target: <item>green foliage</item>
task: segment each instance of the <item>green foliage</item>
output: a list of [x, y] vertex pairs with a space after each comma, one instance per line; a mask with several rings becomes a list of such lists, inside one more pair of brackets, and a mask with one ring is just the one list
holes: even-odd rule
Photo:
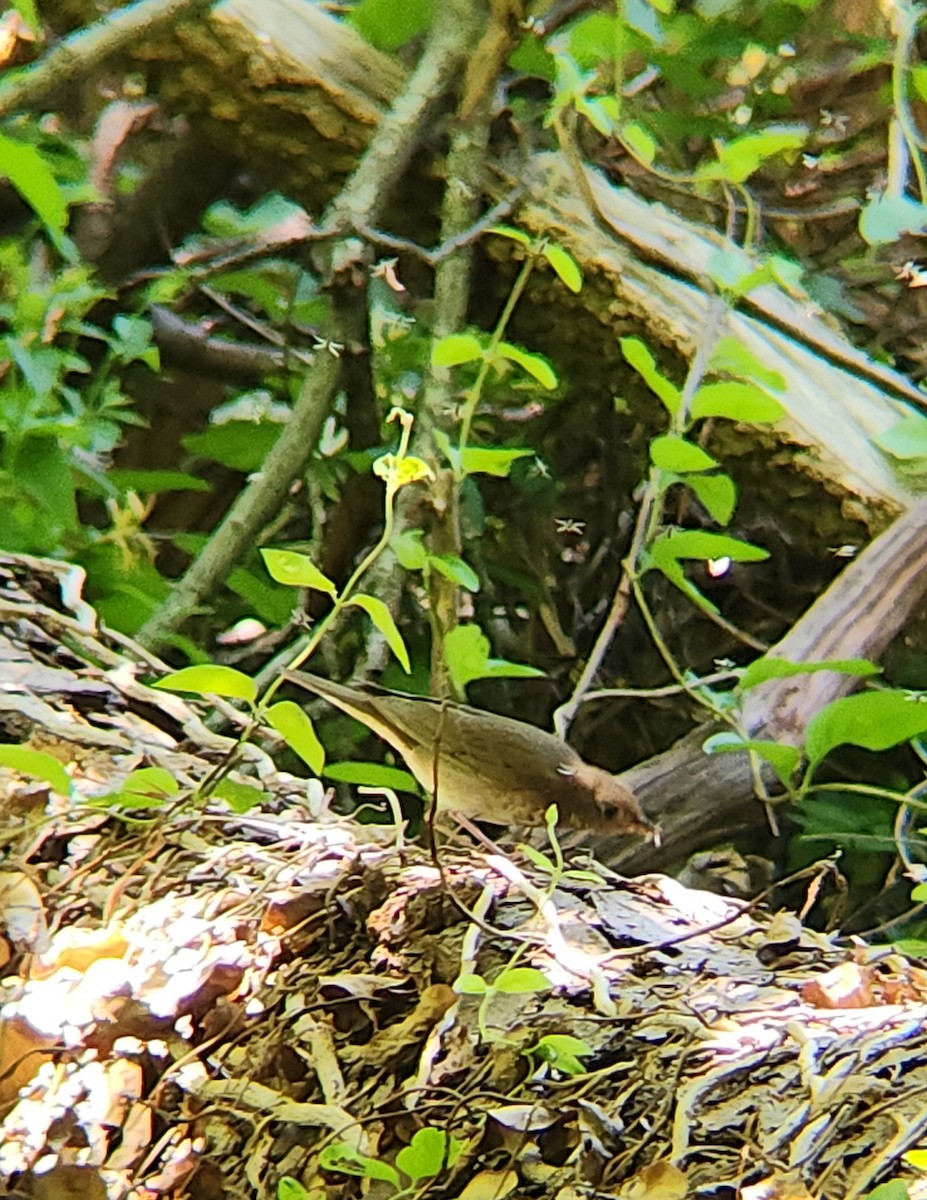
[[922, 234], [927, 226], [927, 206], [904, 196], [883, 193], [869, 201], [861, 211], [859, 221], [860, 234], [871, 246], [881, 246], [895, 242], [906, 234]]
[[[432, 1179], [453, 1166], [467, 1144], [465, 1140], [454, 1138], [441, 1129], [427, 1126], [415, 1132], [410, 1143], [397, 1153], [394, 1167], [387, 1162], [362, 1154], [349, 1144], [342, 1142], [331, 1143], [324, 1148], [319, 1157], [319, 1164], [325, 1170], [381, 1182], [391, 1186], [394, 1198], [412, 1195], [423, 1180]], [[404, 1184], [403, 1177], [410, 1182]]]
[[457, 625], [446, 635], [443, 644], [445, 659], [452, 679], [456, 687], [463, 691], [468, 683], [480, 678], [529, 678], [542, 677], [544, 673], [534, 667], [491, 657], [489, 641], [477, 624]]
[[540, 1038], [534, 1046], [528, 1048], [522, 1052], [538, 1064], [544, 1063], [563, 1075], [572, 1076], [584, 1074], [586, 1069], [582, 1062], [582, 1058], [592, 1055], [594, 1050], [588, 1043], [572, 1035], [560, 1034], [550, 1034]]
[[434, 0], [402, 0], [401, 4], [393, 0], [363, 0], [351, 10], [350, 21], [366, 39], [379, 49], [386, 51], [395, 50], [413, 38], [422, 34], [428, 27], [431, 21], [434, 7]]
[[836, 747], [849, 744], [873, 751], [883, 751], [904, 743], [927, 732], [927, 697], [900, 690], [885, 689], [844, 697], [833, 702], [812, 718], [806, 731], [805, 750], [811, 766], [816, 766]]
[[741, 691], [745, 692], [770, 680], [788, 678], [825, 671], [833, 671], [853, 676], [870, 677], [880, 674], [880, 667], [866, 659], [810, 661], [798, 663], [767, 654], [755, 660], [744, 669], [739, 678], [738, 686]]
[[247, 675], [230, 667], [218, 665], [204, 665], [184, 668], [170, 674], [155, 682], [154, 687], [174, 691], [185, 692], [205, 696], [212, 695], [240, 699], [252, 704], [256, 701], [258, 692], [257, 683]]
[[309, 1193], [298, 1180], [290, 1176], [282, 1176], [278, 1182], [277, 1189], [277, 1200], [321, 1200], [322, 1192]]
[[920, 414], [912, 413], [884, 432], [876, 435], [873, 439], [876, 445], [895, 460], [897, 468], [905, 477], [916, 478], [927, 474], [927, 417]]
[[356, 594], [346, 601], [345, 605], [361, 608], [369, 617], [407, 673], [411, 672], [411, 664], [405, 644], [387, 605], [377, 597], [364, 594]]
[[118, 791], [97, 797], [93, 803], [124, 813], [136, 809], [162, 808], [168, 802], [178, 796], [180, 788], [173, 776], [163, 768], [151, 767], [136, 770], [125, 779]]
[[495, 1040], [487, 1024], [488, 1011], [493, 999], [499, 995], [527, 995], [548, 991], [552, 985], [549, 979], [542, 971], [528, 967], [520, 967], [511, 962], [490, 982], [478, 973], [464, 973], [454, 982], [454, 990], [461, 994], [480, 998], [477, 1019], [480, 1036], [486, 1041]]
[[724, 181], [730, 183], [743, 183], [771, 158], [783, 153], [795, 154], [804, 145], [809, 131], [799, 126], [770, 126], [760, 132], [745, 134], [716, 147], [717, 161], [701, 165], [696, 172], [696, 180]]
[[[737, 501], [736, 486], [717, 461], [695, 439], [697, 422], [707, 419], [726, 419], [759, 424], [773, 422], [785, 415], [782, 406], [764, 389], [784, 384], [778, 374], [762, 366], [747, 349], [728, 337], [719, 341], [708, 361], [708, 373], [733, 377], [699, 384], [686, 404], [683, 392], [663, 374], [649, 348], [639, 338], [627, 337], [619, 341], [626, 360], [661, 401], [670, 419], [670, 431], [650, 440], [650, 488], [658, 504], [673, 485], [683, 484], [696, 496], [711, 518], [723, 526], [731, 521]], [[718, 615], [717, 607], [687, 578], [683, 565], [685, 560], [759, 562], [769, 556], [762, 548], [717, 533], [669, 528], [652, 534], [643, 545], [637, 567], [640, 574], [656, 569], [705, 612]]]
[[266, 710], [266, 718], [270, 724], [316, 775], [320, 775], [324, 772], [325, 758], [324, 749], [316, 734], [311, 721], [303, 709], [293, 702], [285, 701], [273, 705]]
[[[911, 1195], [907, 1187], [900, 1181], [896, 1180], [879, 1186], [866, 1194], [864, 1200], [911, 1200]], [[911, 1151], [901, 1156], [913, 1166], [923, 1170], [927, 1164], [924, 1151]]]
[[[138, 422], [112, 371], [137, 360], [157, 369], [157, 353], [150, 343], [150, 325], [139, 317], [117, 316], [108, 330], [93, 324], [88, 317], [106, 295], [85, 266], [74, 265], [55, 270], [39, 252], [28, 256], [19, 242], [0, 243], [0, 357], [9, 363], [4, 379], [4, 402], [0, 409], [0, 544], [6, 550], [60, 554], [87, 544], [89, 536], [81, 530], [77, 512], [77, 491], [101, 492], [114, 500], [124, 494], [91, 465], [95, 457], [106, 455], [118, 443], [123, 425]], [[85, 346], [95, 343], [101, 348], [95, 362], [89, 358]]]
[[0, 766], [10, 768], [27, 778], [43, 783], [63, 797], [70, 797], [72, 791], [70, 778], [61, 763], [49, 753], [17, 745], [0, 745]]
[[353, 761], [330, 763], [326, 766], [324, 772], [325, 777], [333, 781], [378, 788], [384, 788], [418, 794], [419, 788], [417, 781], [410, 773], [402, 769], [377, 763]]
[[263, 549], [261, 554], [268, 572], [277, 582], [294, 587], [303, 587], [318, 590], [333, 597], [338, 593], [334, 583], [320, 572], [306, 555], [283, 550]]
[[[866, 872], [875, 870], [867, 856], [894, 851], [896, 806], [907, 798], [901, 791], [860, 785], [817, 785], [815, 776], [834, 750], [848, 746], [872, 752], [884, 752], [922, 737], [927, 730], [927, 696], [885, 687], [833, 700], [808, 721], [803, 746], [746, 738], [734, 729], [713, 735], [703, 745], [708, 753], [745, 752], [770, 765], [782, 786], [797, 803], [791, 813], [803, 832], [803, 842], [834, 842], [858, 856], [853, 873], [857, 883]], [[852, 660], [797, 663], [766, 655], [738, 673], [735, 702], [749, 690], [773, 680], [832, 670], [860, 678], [878, 674], [879, 668], [866, 660]]]

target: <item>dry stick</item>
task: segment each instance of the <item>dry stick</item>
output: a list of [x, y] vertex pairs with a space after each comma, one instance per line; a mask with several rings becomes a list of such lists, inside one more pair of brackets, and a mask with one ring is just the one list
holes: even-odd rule
[[[338, 361], [325, 348], [316, 353], [290, 419], [258, 474], [241, 493], [197, 559], [136, 637], [146, 647], [160, 644], [206, 596], [211, 595], [257, 539], [261, 531], [280, 506], [314, 450], [339, 379]], [[332, 247], [331, 259], [339, 258], [351, 229], [358, 223], [375, 225], [393, 182], [414, 150], [434, 99], [443, 91], [446, 81], [468, 49], [456, 11], [465, 0], [440, 6], [432, 37], [406, 87], [384, 119], [356, 169], [323, 217], [324, 226], [344, 233], [344, 239]]]
[[0, 117], [19, 109], [38, 106], [56, 89], [65, 85], [73, 86], [77, 80], [87, 76], [109, 58], [121, 52], [142, 37], [147, 39], [173, 26], [177, 21], [194, 17], [213, 4], [215, 0], [143, 0], [116, 11], [67, 37], [49, 51], [33, 66], [13, 75], [0, 90]]

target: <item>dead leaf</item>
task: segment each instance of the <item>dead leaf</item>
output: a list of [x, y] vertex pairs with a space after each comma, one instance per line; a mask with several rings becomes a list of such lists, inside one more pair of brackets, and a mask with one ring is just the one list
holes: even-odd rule
[[4, 1112], [16, 1102], [19, 1092], [33, 1077], [43, 1062], [49, 1061], [51, 1056], [41, 1052], [57, 1043], [55, 1038], [42, 1035], [21, 1018], [15, 1017], [0, 1021], [0, 1113]]
[[812, 1196], [801, 1180], [792, 1173], [770, 1176], [759, 1183], [745, 1187], [741, 1191], [741, 1200], [812, 1200]]
[[684, 1200], [688, 1192], [686, 1175], [668, 1160], [660, 1160], [644, 1167], [638, 1172], [637, 1176], [620, 1194], [628, 1200]]
[[28, 875], [20, 871], [0, 872], [0, 921], [17, 949], [40, 953], [48, 947], [48, 932], [43, 903], [38, 890]]
[[512, 1193], [519, 1183], [519, 1178], [516, 1172], [510, 1171], [481, 1171], [470, 1180], [459, 1194], [459, 1200], [500, 1200]]
[[846, 962], [801, 985], [801, 997], [807, 1003], [824, 1009], [864, 1008], [873, 1006], [872, 970], [853, 962]]

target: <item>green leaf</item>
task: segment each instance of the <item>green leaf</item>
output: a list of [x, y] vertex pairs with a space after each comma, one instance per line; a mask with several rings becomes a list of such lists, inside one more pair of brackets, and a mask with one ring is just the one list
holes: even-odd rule
[[577, 111], [586, 117], [600, 135], [607, 138], [613, 136], [616, 130], [620, 110], [616, 97], [603, 95], [595, 97], [575, 96], [574, 103]]
[[378, 598], [362, 593], [351, 597], [346, 606], [359, 607], [368, 614], [376, 627], [382, 635], [407, 674], [411, 672], [411, 666], [407, 649], [400, 633], [386, 604]]
[[535, 1048], [535, 1052], [539, 1051], [543, 1053], [548, 1050], [558, 1055], [564, 1053], [580, 1056], [591, 1056], [595, 1052], [593, 1046], [581, 1039], [572, 1035], [564, 1034], [550, 1034], [540, 1038]]
[[532, 240], [528, 234], [518, 228], [502, 225], [497, 225], [491, 227], [487, 232], [495, 234], [516, 242], [527, 248], [531, 246]]
[[528, 967], [516, 967], [503, 970], [492, 983], [492, 990], [506, 994], [526, 994], [550, 990], [553, 986], [550, 980], [542, 971]]
[[556, 70], [553, 57], [546, 48], [539, 37], [530, 32], [523, 36], [508, 60], [508, 65], [522, 77], [534, 77], [542, 79], [552, 84], [556, 75]]
[[693, 491], [714, 521], [723, 526], [728, 524], [736, 507], [737, 499], [737, 489], [735, 483], [727, 474], [720, 473], [711, 475], [687, 475], [682, 482]]
[[587, 1043], [571, 1035], [554, 1034], [541, 1037], [537, 1044], [526, 1052], [543, 1061], [550, 1063], [554, 1068], [569, 1075], [584, 1074], [585, 1068], [581, 1061], [582, 1057], [592, 1055], [595, 1050]]
[[255, 567], [259, 574], [246, 567], [238, 567], [228, 576], [225, 582], [229, 589], [246, 601], [254, 616], [267, 625], [274, 626], [284, 626], [292, 619], [294, 607], [294, 597], [291, 590], [268, 579], [265, 571], [260, 567]]
[[899, 460], [913, 460], [927, 458], [927, 417], [919, 414], [910, 414], [884, 432], [874, 436], [873, 441], [886, 453]]
[[658, 370], [652, 354], [643, 341], [635, 337], [619, 338], [622, 351], [627, 362], [641, 377], [647, 385], [660, 399], [671, 416], [675, 416], [680, 409], [681, 399], [680, 391]]
[[454, 555], [429, 555], [427, 561], [429, 568], [474, 593], [480, 590], [480, 579], [472, 567], [459, 557]]
[[128, 364], [135, 361], [142, 361], [153, 370], [157, 370], [160, 365], [159, 351], [153, 343], [153, 331], [149, 319], [121, 313], [113, 318], [112, 327], [115, 336], [109, 340], [117, 362]]
[[482, 996], [488, 992], [489, 987], [484, 978], [477, 974], [465, 974], [458, 977], [453, 986], [455, 991], [461, 994]]
[[817, 764], [838, 745], [848, 744], [874, 751], [884, 751], [927, 732], [927, 703], [902, 690], [883, 690], [849, 696], [834, 701], [814, 716], [808, 725], [806, 737], [806, 754], [811, 764]]
[[[864, 1200], [912, 1200], [908, 1187], [901, 1180], [894, 1180], [878, 1186], [865, 1194]], [[902, 1154], [902, 1158], [921, 1170], [927, 1168], [927, 1154], [922, 1151], [912, 1151]]]
[[665, 561], [687, 559], [709, 561], [727, 557], [738, 562], [760, 562], [769, 558], [769, 552], [757, 546], [726, 535], [703, 531], [671, 529], [656, 538], [650, 548], [650, 556], [659, 566]]
[[501, 340], [496, 348], [496, 355], [503, 359], [513, 361], [534, 378], [547, 390], [552, 390], [556, 388], [558, 383], [557, 375], [548, 361], [540, 355], [530, 353], [519, 347]]
[[765, 366], [760, 359], [739, 340], [729, 335], [719, 339], [714, 348], [709, 361], [708, 370], [713, 373], [722, 372], [754, 382], [777, 391], [785, 391], [786, 381], [782, 374]]
[[325, 755], [324, 749], [316, 734], [311, 720], [299, 705], [291, 701], [283, 701], [272, 706], [265, 713], [266, 718], [270, 724], [284, 739], [290, 747], [309, 767], [317, 775], [321, 775], [324, 769]]
[[679, 560], [686, 559], [715, 560], [728, 557], [736, 561], [760, 561], [768, 557], [768, 552], [752, 545], [724, 535], [707, 532], [680, 530], [670, 530], [657, 538], [642, 557], [642, 571], [657, 569], [695, 604], [707, 613], [718, 616], [718, 609], [685, 575]]
[[767, 741], [743, 739], [734, 732], [725, 732], [714, 735], [706, 740], [703, 745], [703, 749], [707, 754], [743, 751], [754, 753], [772, 767], [781, 784], [788, 789], [799, 764], [801, 756], [798, 749], [790, 745]]
[[559, 245], [546, 245], [542, 252], [544, 257], [567, 288], [577, 295], [582, 289], [583, 279], [580, 267], [570, 254]]
[[382, 51], [391, 52], [425, 32], [430, 25], [435, 0], [362, 0], [350, 10], [349, 20], [367, 41]]
[[909, 65], [906, 69], [912, 84], [919, 98], [923, 100], [927, 100], [927, 68], [923, 65]]
[[532, 667], [490, 657], [490, 643], [477, 624], [458, 625], [445, 636], [443, 649], [448, 668], [456, 687], [463, 690], [469, 682], [479, 678], [502, 677], [524, 678], [533, 677], [542, 677], [544, 673]]
[[32, 436], [23, 441], [16, 450], [4, 447], [8, 471], [0, 474], [0, 485], [6, 502], [0, 505], [0, 543], [6, 550], [45, 553], [58, 546], [66, 536], [77, 533], [80, 528], [75, 495], [72, 463], [64, 448], [64, 439], [56, 436]]
[[179, 791], [179, 785], [171, 773], [164, 768], [154, 767], [138, 769], [130, 773], [121, 786], [121, 792], [133, 794], [152, 800], [160, 800], [177, 795]]
[[449, 367], [483, 359], [484, 355], [483, 345], [477, 337], [467, 334], [450, 334], [436, 341], [432, 349], [432, 364], [436, 366]]
[[97, 796], [92, 803], [105, 805], [111, 809], [140, 809], [161, 808], [167, 799], [177, 796], [180, 790], [178, 783], [169, 771], [162, 767], [141, 767], [128, 775], [117, 792], [110, 792], [103, 796]]
[[785, 410], [781, 404], [762, 389], [756, 385], [739, 381], [722, 381], [703, 385], [695, 392], [688, 412], [692, 420], [713, 417], [753, 423], [764, 423], [775, 422], [785, 416]]
[[213, 796], [224, 801], [232, 812], [238, 815], [244, 815], [266, 800], [266, 793], [260, 788], [231, 779], [227, 776], [218, 782], [213, 791]]
[[652, 165], [656, 158], [658, 145], [649, 130], [639, 122], [629, 122], [621, 128], [620, 135], [621, 139], [636, 158], [647, 166]]
[[762, 284], [771, 282], [774, 278], [772, 268], [768, 262], [759, 262], [741, 248], [729, 243], [710, 254], [706, 266], [706, 272], [709, 278], [723, 293], [736, 297], [745, 295], [754, 288]]
[[181, 440], [182, 445], [191, 453], [219, 463], [232, 469], [248, 473], [260, 470], [269, 452], [280, 436], [283, 426], [281, 422], [268, 419], [251, 421], [230, 421], [221, 425], [208, 427], [203, 433], [185, 435]]
[[18, 745], [5, 745], [0, 745], [0, 765], [10, 768], [27, 778], [37, 780], [44, 783], [61, 796], [66, 798], [70, 796], [72, 788], [71, 779], [59, 760], [45, 752]]
[[207, 492], [212, 490], [212, 485], [207, 480], [179, 471], [147, 469], [110, 469], [106, 475], [114, 486], [123, 491], [133, 491], [140, 495], [149, 495], [175, 491], [187, 490], [199, 492]]
[[556, 866], [552, 859], [547, 855], [526, 843], [518, 843], [518, 850], [536, 867], [549, 875], [553, 875], [556, 870]]
[[323, 1169], [389, 1183], [397, 1190], [401, 1187], [401, 1181], [398, 1172], [390, 1165], [362, 1154], [346, 1143], [331, 1143], [323, 1148], [319, 1156], [319, 1163]]
[[460, 457], [462, 469], [468, 474], [485, 474], [502, 478], [508, 477], [513, 464], [520, 459], [533, 456], [536, 452], [532, 449], [520, 448], [478, 447], [468, 446]]
[[282, 224], [291, 223], [298, 229], [308, 221], [306, 210], [276, 191], [265, 195], [248, 209], [241, 209], [224, 200], [211, 205], [203, 219], [204, 229], [211, 235], [223, 238], [257, 239]]
[[241, 699], [253, 704], [257, 697], [258, 691], [256, 682], [245, 674], [230, 667], [219, 665], [199, 665], [181, 669], [155, 682], [152, 686], [159, 689], [181, 692], [189, 692], [205, 696], [214, 695]]
[[420, 790], [418, 783], [410, 773], [399, 768], [371, 762], [346, 761], [327, 764], [324, 773], [326, 779], [349, 784], [407, 792], [416, 795]]
[[876, 246], [896, 242], [904, 233], [921, 234], [927, 224], [927, 207], [905, 196], [884, 193], [868, 202], [862, 209], [859, 219], [859, 233], [869, 245]]
[[62, 256], [72, 262], [77, 261], [78, 253], [74, 245], [65, 233], [68, 219], [68, 205], [65, 193], [45, 159], [37, 148], [27, 143], [19, 142], [0, 134], [0, 177], [6, 177], [23, 199], [35, 212], [44, 226], [56, 248]]
[[699, 472], [719, 467], [718, 461], [696, 444], [676, 435], [666, 435], [653, 438], [650, 444], [650, 460], [660, 469], [684, 475], [690, 472]]
[[424, 531], [420, 529], [408, 529], [394, 535], [390, 543], [398, 561], [405, 570], [421, 570], [425, 568], [429, 556], [423, 544]]
[[428, 1126], [417, 1131], [414, 1135], [410, 1144], [399, 1151], [396, 1156], [395, 1162], [400, 1171], [414, 1181], [436, 1176], [445, 1165], [448, 1147], [448, 1136], [443, 1129]]
[[809, 662], [796, 662], [765, 654], [748, 665], [738, 681], [738, 686], [742, 692], [773, 679], [787, 678], [829, 670], [853, 676], [873, 676], [881, 673], [881, 668], [867, 659], [824, 660]]
[[310, 1194], [300, 1182], [291, 1176], [283, 1176], [278, 1180], [277, 1191], [277, 1200], [323, 1200], [323, 1193], [317, 1191]]
[[584, 71], [594, 72], [602, 69], [603, 62], [609, 62], [615, 50], [616, 26], [616, 19], [613, 13], [603, 12], [592, 12], [567, 25], [568, 36], [569, 56], [575, 67]]
[[758, 170], [767, 160], [781, 153], [795, 153], [803, 146], [808, 136], [808, 129], [798, 125], [770, 125], [764, 130], [745, 134], [717, 148], [718, 162], [700, 167], [696, 173], [697, 178], [724, 180], [731, 183], [742, 183]]
[[276, 582], [294, 587], [303, 587], [321, 591], [333, 597], [337, 595], [336, 585], [320, 571], [307, 556], [291, 551], [268, 549], [261, 549], [261, 554], [268, 572]]

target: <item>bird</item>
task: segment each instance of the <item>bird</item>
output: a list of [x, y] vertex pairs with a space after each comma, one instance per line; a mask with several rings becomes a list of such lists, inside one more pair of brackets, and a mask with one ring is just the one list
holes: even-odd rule
[[634, 793], [610, 773], [583, 760], [575, 750], [558, 737], [528, 723], [443, 700], [392, 691], [378, 687], [341, 684], [303, 671], [283, 671], [284, 678], [322, 697], [369, 728], [398, 752], [420, 785], [435, 797], [437, 812], [447, 811], [498, 825], [519, 826], [544, 826], [548, 807], [556, 804], [560, 822], [572, 828], [604, 834], [641, 834], [653, 841], [656, 827], [646, 818]]

